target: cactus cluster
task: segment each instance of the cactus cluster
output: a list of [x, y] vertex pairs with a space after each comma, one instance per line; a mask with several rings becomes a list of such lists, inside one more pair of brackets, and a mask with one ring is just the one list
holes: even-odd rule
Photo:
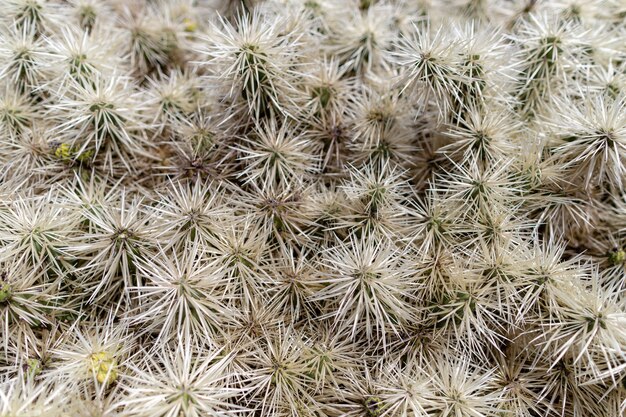
[[625, 417], [626, 413], [626, 1], [615, 0], [0, 0], [0, 417], [194, 417], [230, 415], [304, 417]]

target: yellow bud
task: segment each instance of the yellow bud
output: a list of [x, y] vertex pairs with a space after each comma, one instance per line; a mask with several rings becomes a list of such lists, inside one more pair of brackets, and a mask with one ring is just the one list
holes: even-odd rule
[[72, 147], [68, 144], [64, 143], [62, 144], [56, 148], [55, 152], [55, 156], [60, 159], [69, 159], [72, 157], [73, 151]]
[[93, 151], [91, 150], [86, 150], [78, 155], [76, 158], [79, 162], [86, 162], [93, 158]]
[[184, 27], [186, 32], [195, 32], [197, 29], [197, 23], [193, 20], [189, 18], [185, 18], [183, 19]]
[[117, 379], [118, 373], [114, 370], [109, 371], [99, 371], [96, 376], [96, 378], [99, 383], [104, 384], [104, 383], [109, 384], [113, 382]]
[[104, 383], [104, 382], [107, 378], [107, 377], [106, 373], [103, 373], [99, 372], [96, 377], [99, 383]]
[[115, 381], [118, 377], [117, 368], [117, 362], [111, 354], [107, 352], [99, 352], [91, 354], [90, 361], [92, 372], [96, 373], [96, 378], [99, 383], [105, 383], [109, 384]]

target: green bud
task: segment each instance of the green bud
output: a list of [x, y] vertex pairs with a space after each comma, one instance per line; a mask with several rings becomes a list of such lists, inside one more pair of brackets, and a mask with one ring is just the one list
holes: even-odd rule
[[3, 283], [0, 287], [0, 303], [2, 303], [6, 302], [10, 299], [11, 295], [11, 288], [9, 284], [7, 283]]
[[36, 376], [40, 374], [42, 370], [41, 367], [41, 362], [39, 359], [35, 358], [29, 358], [26, 362], [25, 368], [26, 368], [27, 375], [32, 377]]
[[622, 249], [617, 249], [608, 253], [608, 259], [611, 265], [613, 266], [617, 266], [623, 264], [626, 260], [626, 252]]

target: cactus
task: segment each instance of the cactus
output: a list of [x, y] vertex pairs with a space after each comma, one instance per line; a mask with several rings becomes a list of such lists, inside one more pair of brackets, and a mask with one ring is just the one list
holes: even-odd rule
[[345, 417], [617, 417], [626, 413], [626, 27], [623, 0], [0, 0], [0, 399], [0, 416], [185, 417], [231, 415]]

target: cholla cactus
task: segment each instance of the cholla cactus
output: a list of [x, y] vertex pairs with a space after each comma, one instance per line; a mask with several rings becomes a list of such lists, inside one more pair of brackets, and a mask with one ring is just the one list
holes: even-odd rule
[[623, 0], [67, 0], [0, 0], [0, 416], [183, 417], [245, 415], [339, 417], [618, 417], [626, 414], [626, 10]]

